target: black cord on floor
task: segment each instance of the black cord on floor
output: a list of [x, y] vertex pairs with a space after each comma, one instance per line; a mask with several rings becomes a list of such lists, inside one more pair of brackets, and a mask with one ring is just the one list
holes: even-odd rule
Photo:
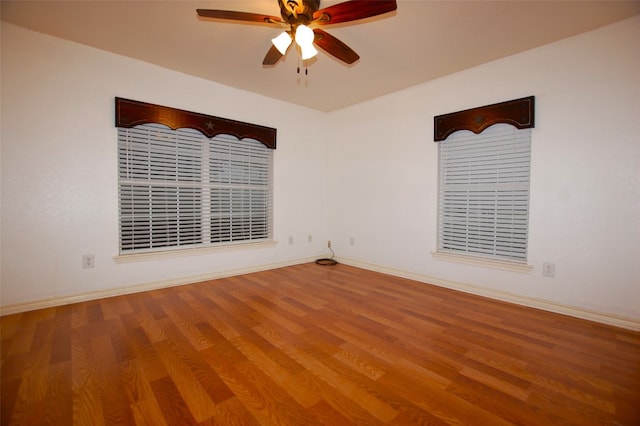
[[324, 266], [332, 266], [338, 264], [338, 262], [334, 259], [335, 255], [335, 254], [331, 247], [329, 246], [330, 252], [331, 250], [332, 256], [329, 258], [325, 258], [317, 259], [315, 262], [316, 264]]

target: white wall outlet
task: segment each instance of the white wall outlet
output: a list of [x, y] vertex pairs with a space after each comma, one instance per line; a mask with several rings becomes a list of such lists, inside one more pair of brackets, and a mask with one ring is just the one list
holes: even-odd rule
[[94, 268], [95, 266], [95, 258], [93, 254], [87, 254], [82, 256], [82, 267], [83, 269], [87, 269]]
[[332, 246], [332, 244], [330, 240], [328, 240], [327, 245], [328, 248], [331, 248]]
[[293, 245], [294, 243], [294, 238], [293, 236], [289, 236], [288, 241], [289, 245]]
[[352, 237], [350, 237], [349, 244], [350, 242], [350, 246], [355, 246], [355, 239], [352, 235]]
[[555, 277], [556, 270], [556, 266], [555, 263], [545, 262], [543, 264], [543, 276], [548, 277]]
[[313, 237], [312, 234], [309, 234], [308, 237], [308, 243], [311, 243], [313, 241]]

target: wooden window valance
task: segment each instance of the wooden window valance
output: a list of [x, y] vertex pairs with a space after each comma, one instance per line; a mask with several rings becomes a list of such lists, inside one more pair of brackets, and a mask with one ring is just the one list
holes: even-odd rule
[[249, 123], [242, 122], [183, 110], [115, 97], [115, 127], [130, 128], [140, 124], [157, 123], [165, 125], [174, 130], [181, 128], [192, 128], [211, 138], [220, 134], [227, 134], [237, 137], [238, 139], [251, 138], [259, 141], [269, 148], [276, 149], [276, 129]]
[[436, 142], [445, 140], [451, 134], [459, 130], [468, 130], [478, 134], [493, 124], [502, 123], [510, 124], [519, 129], [534, 128], [534, 109], [535, 97], [531, 96], [524, 98], [518, 99], [485, 106], [437, 116], [434, 117], [434, 141]]

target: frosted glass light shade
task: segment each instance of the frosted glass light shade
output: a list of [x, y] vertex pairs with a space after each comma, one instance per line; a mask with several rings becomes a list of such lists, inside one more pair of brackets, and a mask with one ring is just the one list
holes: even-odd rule
[[273, 45], [275, 46], [282, 55], [285, 55], [288, 48], [292, 42], [292, 38], [291, 37], [287, 32], [284, 32], [272, 40]]
[[299, 25], [296, 30], [295, 39], [298, 45], [302, 46], [307, 45], [313, 43], [314, 37], [314, 33], [310, 28], [305, 25]]
[[308, 45], [300, 46], [301, 50], [301, 56], [302, 60], [306, 60], [312, 58], [318, 54], [318, 52], [311, 43]]
[[308, 27], [304, 25], [299, 25], [296, 30], [295, 37], [296, 42], [301, 48], [302, 59], [305, 60], [309, 59], [315, 56], [318, 52], [313, 45], [313, 43], [315, 36], [312, 30]]

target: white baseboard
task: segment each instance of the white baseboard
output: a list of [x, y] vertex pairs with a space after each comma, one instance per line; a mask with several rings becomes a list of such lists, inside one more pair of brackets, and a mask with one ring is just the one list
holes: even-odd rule
[[57, 297], [4, 306], [0, 306], [0, 316], [40, 309], [105, 298], [176, 286], [191, 284], [205, 281], [263, 271], [301, 264], [315, 261], [317, 257], [305, 258], [248, 267], [211, 273], [147, 283], [130, 286]]
[[564, 305], [546, 300], [522, 296], [497, 290], [489, 289], [473, 285], [446, 280], [420, 274], [412, 273], [396, 269], [354, 260], [338, 258], [338, 261], [347, 265], [421, 282], [498, 300], [583, 319], [635, 331], [640, 331], [640, 320], [586, 309], [578, 307]]
[[[507, 302], [597, 322], [635, 331], [640, 331], [640, 320], [564, 305], [541, 299], [527, 297], [468, 284], [445, 280], [432, 277], [350, 259], [339, 258], [338, 261], [347, 265], [408, 279]], [[111, 289], [45, 299], [4, 306], [0, 306], [0, 316], [98, 299], [194, 283], [291, 266], [316, 261], [315, 257], [287, 261], [198, 275]]]

